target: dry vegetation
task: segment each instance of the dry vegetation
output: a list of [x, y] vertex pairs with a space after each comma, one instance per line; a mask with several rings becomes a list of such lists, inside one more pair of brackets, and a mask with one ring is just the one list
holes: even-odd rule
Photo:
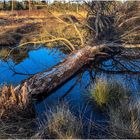
[[[39, 120], [35, 116], [33, 109], [31, 106], [26, 107], [27, 101], [26, 94], [22, 94], [22, 97], [17, 96], [13, 90], [13, 88], [11, 85], [10, 87], [4, 86], [2, 90], [1, 89], [0, 104], [1, 108], [0, 109], [1, 114], [0, 123], [0, 138], [37, 138], [41, 139], [48, 138], [69, 139], [78, 138], [101, 138], [100, 135], [94, 135], [94, 131], [98, 130], [102, 128], [98, 123], [98, 125], [92, 120], [88, 119], [88, 123], [84, 123], [85, 118], [83, 113], [80, 115], [76, 115], [72, 112], [67, 103], [62, 102], [55, 106], [51, 107], [47, 110], [44, 115], [45, 115], [43, 120]], [[108, 125], [104, 129], [107, 138], [140, 138], [140, 130], [139, 125], [140, 127], [139, 112], [139, 100], [138, 102], [139, 95], [137, 93], [137, 99], [133, 98], [131, 94], [130, 90], [126, 89], [123, 85], [117, 82], [111, 82], [107, 80], [99, 79], [94, 87], [92, 85], [89, 93], [87, 93], [91, 101], [95, 102], [102, 111], [108, 116], [108, 120], [104, 120], [105, 122], [107, 121]], [[23, 93], [27, 92], [26, 91], [24, 86]], [[88, 132], [84, 131], [88, 129]]]
[[39, 132], [32, 138], [39, 138], [44, 139], [48, 138], [61, 139], [70, 139], [81, 138], [83, 133], [83, 128], [82, 119], [79, 118], [74, 115], [71, 111], [67, 103], [61, 103], [55, 107], [50, 108], [48, 112], [46, 112], [46, 121], [44, 122], [45, 121], [40, 122], [40, 128]]
[[[80, 13], [72, 12], [68, 12], [64, 15], [63, 13], [57, 12], [52, 12], [45, 10], [32, 10], [29, 15], [28, 11], [18, 11], [12, 14], [10, 12], [2, 13], [1, 11], [0, 17], [1, 21], [0, 22], [0, 46], [5, 46], [14, 45], [19, 42], [21, 44], [29, 42], [33, 42], [31, 43], [36, 44], [42, 42], [46, 43], [46, 40], [51, 40], [58, 37], [61, 38], [66, 37], [66, 39], [72, 41], [71, 45], [74, 42], [75, 45], [79, 44], [79, 41], [76, 40], [80, 37], [79, 36], [74, 30], [76, 25], [81, 31], [79, 32], [83, 31], [79, 24], [84, 22], [86, 15], [83, 11], [79, 12]], [[65, 40], [63, 44], [62, 41], [58, 41], [63, 45], [69, 45]], [[74, 27], [71, 22], [77, 22], [75, 26]], [[72, 21], [69, 20], [72, 19]]]
[[[0, 47], [6, 46], [10, 46], [18, 44], [16, 43], [22, 44], [30, 42], [35, 44], [41, 41], [41, 44], [45, 39], [45, 45], [47, 40], [51, 40], [57, 38], [62, 38], [62, 42], [60, 39], [60, 44], [65, 45], [74, 44], [78, 46], [80, 41], [77, 42], [77, 37], [79, 40], [79, 30], [74, 32], [72, 31], [80, 27], [80, 30], [82, 30], [80, 23], [85, 21], [85, 12], [78, 13], [74, 12], [67, 12], [67, 15], [63, 15], [63, 13], [57, 12], [50, 13], [45, 10], [32, 10], [29, 15], [28, 11], [15, 11], [14, 13], [8, 12], [0, 12]], [[22, 87], [22, 93], [18, 93], [13, 86], [3, 86], [0, 92], [0, 138], [31, 138], [35, 133], [34, 127], [37, 123], [36, 122], [35, 113], [32, 105], [28, 104], [28, 100], [26, 93], [27, 87], [26, 85]], [[76, 138], [81, 127], [79, 126], [80, 124], [76, 126], [72, 125], [77, 122], [77, 118], [73, 115], [67, 107], [65, 107], [60, 110], [60, 107], [53, 110], [47, 118], [48, 118], [47, 126], [43, 127], [45, 136], [38, 136], [38, 138], [47, 137], [51, 138], [52, 134], [54, 134], [59, 138]], [[3, 49], [1, 51], [1, 57], [6, 57], [9, 53], [7, 50]], [[71, 126], [71, 128], [67, 128], [67, 124]], [[67, 36], [66, 40], [65, 42], [63, 38]], [[51, 133], [46, 135], [46, 131], [47, 132]], [[58, 122], [57, 121], [57, 119], [61, 120]], [[65, 133], [65, 128], [67, 130]], [[52, 42], [50, 45], [52, 46]], [[54, 124], [50, 124], [54, 122]]]
[[25, 85], [22, 89], [22, 93], [21, 94], [17, 94], [14, 90], [13, 86], [7, 87], [9, 86], [3, 86], [0, 96], [0, 139], [13, 138], [15, 139], [20, 138], [37, 138], [41, 139], [48, 138], [59, 138], [57, 139], [66, 138], [80, 138], [83, 130], [82, 127], [82, 121], [74, 115], [73, 114], [70, 110], [68, 106], [68, 104], [62, 103], [59, 105], [48, 110], [45, 115], [46, 116], [46, 120], [45, 121], [41, 120], [39, 122], [35, 115], [34, 108], [33, 110], [33, 105], [27, 103], [28, 101], [26, 93], [26, 87]]
[[131, 94], [133, 93], [121, 83], [116, 82], [113, 82], [109, 80], [103, 79], [99, 79], [93, 87], [92, 85], [89, 94], [90, 92], [90, 101], [94, 102], [99, 108], [100, 109], [102, 109], [109, 118], [108, 123], [108, 128], [106, 131], [109, 138], [134, 138], [140, 138], [140, 119], [139, 100], [140, 96], [139, 93], [135, 93], [135, 95]]
[[[22, 89], [22, 94], [17, 94], [15, 91], [13, 86], [7, 87], [9, 86], [3, 86], [2, 90], [1, 88], [0, 99], [0, 138], [30, 138], [35, 132], [32, 128], [35, 124], [35, 113], [32, 105], [27, 103], [28, 101], [26, 93], [26, 89], [25, 85]], [[26, 105], [28, 104], [28, 106]]]
[[117, 43], [130, 44], [134, 45], [135, 44], [139, 44], [140, 36], [139, 37], [140, 30], [139, 23], [140, 19], [139, 14], [140, 16], [140, 2], [138, 1], [128, 1], [124, 3], [119, 2], [115, 1], [103, 1], [99, 3], [96, 2], [92, 2], [91, 5], [89, 4], [90, 9], [88, 15], [88, 22], [91, 27], [92, 27], [92, 31], [90, 28], [90, 33], [88, 37], [89, 43]]
[[[78, 120], [77, 118], [70, 110], [67, 106], [61, 104], [55, 108], [51, 108], [46, 114], [46, 122], [40, 122], [39, 131], [36, 135], [31, 122], [34, 121], [35, 114], [32, 105], [27, 107], [28, 101], [26, 93], [27, 88], [25, 84], [22, 90], [22, 93], [16, 93], [13, 87], [11, 85], [10, 87], [4, 86], [1, 91], [0, 98], [0, 138], [59, 138], [82, 138], [83, 125], [80, 119]], [[18, 38], [21, 45], [43, 43], [49, 45], [48, 42], [54, 41], [59, 41], [63, 44], [69, 46], [69, 49], [73, 50], [79, 46], [79, 43], [82, 46], [84, 30], [79, 22], [83, 23], [85, 19], [78, 15], [70, 13], [64, 16], [56, 12], [57, 13], [40, 14], [37, 19], [33, 15], [28, 15], [29, 17], [22, 15], [22, 13], [18, 15], [1, 14], [1, 21], [0, 26], [2, 26], [0, 37], [0, 41], [1, 45], [8, 45], [17, 43]], [[96, 84], [90, 90], [90, 101], [93, 101], [98, 107], [103, 108], [105, 112], [108, 117], [108, 134], [110, 138], [140, 138], [140, 118], [139, 101], [134, 99], [129, 90], [125, 87], [121, 85], [117, 82], [112, 82], [102, 79], [96, 81]], [[139, 3], [135, 2], [138, 4], [130, 3], [131, 4], [125, 3], [125, 5], [121, 5], [119, 10], [115, 14], [116, 18], [112, 21], [110, 16], [114, 12], [115, 2], [109, 9], [101, 11], [101, 17], [98, 13], [99, 6], [94, 8], [96, 14], [89, 15], [89, 21], [93, 30], [90, 42], [95, 43], [107, 42], [133, 44], [139, 44], [139, 33], [140, 29], [139, 24]], [[107, 3], [107, 7], [111, 5]], [[75, 45], [73, 49], [73, 44]]]

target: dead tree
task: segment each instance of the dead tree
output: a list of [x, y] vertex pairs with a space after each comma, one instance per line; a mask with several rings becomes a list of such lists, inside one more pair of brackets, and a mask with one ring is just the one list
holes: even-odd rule
[[11, 3], [11, 10], [13, 13], [14, 9], [14, 4], [15, 0], [12, 0]]
[[[120, 58], [126, 58], [126, 56], [130, 56], [126, 52], [127, 49], [126, 46], [133, 46], [140, 44], [139, 39], [140, 28], [139, 23], [140, 19], [139, 14], [140, 2], [127, 2], [123, 4], [116, 2], [97, 2], [94, 1], [89, 4], [90, 10], [88, 17], [88, 26], [90, 30], [90, 42], [86, 43], [82, 48], [78, 50], [74, 50], [65, 60], [57, 65], [43, 72], [38, 73], [26, 80], [15, 88], [14, 91], [19, 94], [21, 91], [23, 86], [26, 86], [27, 95], [29, 98], [33, 95], [40, 95], [40, 93], [44, 93], [48, 95], [53, 90], [59, 86], [64, 83], [73, 75], [83, 67], [91, 61], [95, 63], [95, 68], [97, 63], [102, 64], [101, 62], [107, 59], [111, 59], [121, 66], [125, 71], [131, 71], [118, 61], [115, 57], [116, 56]], [[138, 55], [139, 57], [140, 51], [139, 49]], [[130, 51], [131, 56], [133, 54]], [[136, 72], [140, 72], [140, 70]]]
[[94, 47], [87, 46], [79, 50], [73, 51], [64, 61], [59, 64], [43, 72], [35, 74], [35, 75], [28, 79], [23, 82], [24, 83], [20, 85], [15, 88], [15, 92], [16, 91], [20, 92], [20, 90], [25, 82], [27, 86], [27, 88], [28, 94], [31, 95], [38, 95], [38, 94], [46, 92], [46, 94], [48, 94], [54, 89], [63, 83], [72, 76], [85, 65], [87, 64], [91, 61], [96, 61], [97, 57], [97, 55], [108, 57], [108, 55], [104, 53], [101, 52], [104, 50], [108, 48], [104, 45], [100, 45], [96, 46], [92, 46]]

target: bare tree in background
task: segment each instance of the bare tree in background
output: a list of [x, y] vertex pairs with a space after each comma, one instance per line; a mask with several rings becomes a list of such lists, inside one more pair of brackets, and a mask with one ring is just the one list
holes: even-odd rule
[[29, 12], [30, 14], [31, 8], [31, 0], [28, 0], [28, 4]]
[[3, 10], [7, 9], [6, 8], [6, 1], [4, 0], [3, 3]]
[[14, 9], [14, 4], [15, 0], [12, 0], [11, 3], [11, 10], [13, 13]]

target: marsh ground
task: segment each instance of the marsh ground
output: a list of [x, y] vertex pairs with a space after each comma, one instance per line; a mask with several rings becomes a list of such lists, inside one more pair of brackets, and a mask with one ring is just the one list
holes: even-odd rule
[[0, 12], [0, 46], [5, 46], [25, 43], [26, 42], [33, 42], [42, 41], [48, 39], [50, 39], [50, 37], [62, 37], [65, 35], [67, 38], [72, 40], [73, 42], [77, 40], [78, 36], [73, 26], [72, 22], [76, 23], [80, 31], [84, 32], [83, 31], [82, 27], [80, 27], [79, 23], [84, 23], [85, 21], [86, 16], [87, 12], [86, 11], [82, 11], [78, 13], [74, 12], [66, 12], [65, 14], [60, 12], [53, 12], [42, 10], [34, 10], [29, 13], [28, 11], [15, 11], [14, 13], [8, 12]]

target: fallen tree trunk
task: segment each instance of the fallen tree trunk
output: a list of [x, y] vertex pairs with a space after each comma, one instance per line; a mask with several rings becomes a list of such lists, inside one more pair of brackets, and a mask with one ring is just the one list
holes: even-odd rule
[[[71, 53], [68, 57], [57, 65], [43, 72], [38, 73], [26, 80], [21, 84], [15, 88], [15, 90], [17, 93], [22, 92], [27, 93], [27, 96], [38, 95], [41, 93], [49, 94], [52, 90], [59, 86], [63, 83], [73, 75], [85, 65], [89, 63], [91, 59], [93, 61], [94, 61], [97, 55], [102, 54], [103, 56], [102, 50], [106, 48], [105, 45], [99, 45], [93, 47], [87, 46], [79, 50], [76, 50]], [[22, 86], [23, 88], [24, 86], [24, 92], [23, 90]]]
[[40, 72], [29, 78], [25, 80], [19, 85], [14, 89], [15, 92], [24, 96], [23, 98], [30, 99], [29, 97], [32, 97], [33, 95], [37, 96], [41, 94], [41, 93], [45, 93], [45, 96], [47, 96], [55, 89], [60, 86], [64, 83], [70, 78], [84, 66], [90, 62], [90, 61], [95, 62], [95, 65], [101, 61], [112, 57], [113, 56], [117, 54], [120, 54], [124, 48], [123, 49], [123, 45], [119, 44], [102, 44], [104, 45], [99, 45], [91, 47], [92, 46], [86, 46], [83, 48], [82, 49], [73, 51], [69, 56], [57, 65], [43, 72]]

